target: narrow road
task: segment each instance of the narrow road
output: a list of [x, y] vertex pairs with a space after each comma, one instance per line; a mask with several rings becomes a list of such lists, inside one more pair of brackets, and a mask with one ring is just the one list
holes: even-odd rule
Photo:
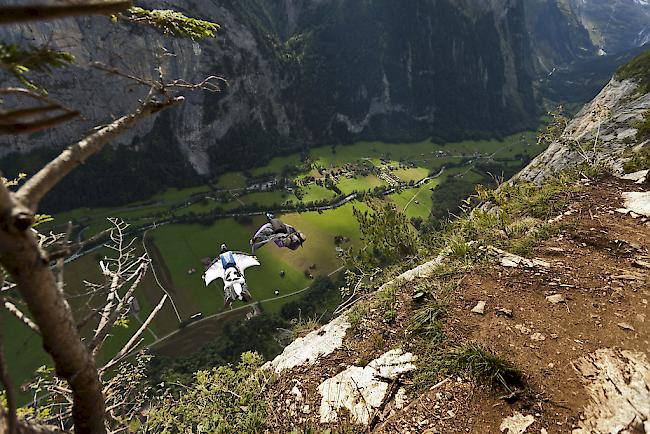
[[[182, 322], [179, 312], [175, 304], [173, 297], [169, 293], [166, 288], [162, 285], [157, 275], [154, 263], [152, 257], [149, 253], [146, 243], [146, 237], [148, 233], [151, 228], [145, 231], [142, 238], [142, 244], [146, 254], [151, 260], [151, 269], [157, 284], [160, 288], [169, 298], [173, 307], [175, 313], [177, 317], [179, 324]], [[153, 228], [157, 227], [154, 224]]]
[[430, 180], [440, 177], [444, 173], [445, 169], [444, 165], [439, 172], [435, 175], [430, 177], [425, 178], [419, 181], [415, 186], [420, 186], [419, 190], [415, 193], [415, 194], [409, 201], [406, 205], [403, 210], [403, 212], [407, 210], [407, 209], [410, 205], [415, 199]]

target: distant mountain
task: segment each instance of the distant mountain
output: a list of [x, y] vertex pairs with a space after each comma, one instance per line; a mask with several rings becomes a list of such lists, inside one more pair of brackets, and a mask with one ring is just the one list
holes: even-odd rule
[[[54, 194], [46, 205], [51, 210], [88, 205], [114, 205], [142, 198], [166, 187], [196, 183], [200, 177], [260, 165], [273, 156], [323, 144], [338, 144], [364, 139], [413, 142], [430, 136], [439, 141], [477, 137], [496, 137], [535, 126], [539, 115], [538, 81], [554, 69], [578, 60], [596, 57], [598, 49], [583, 22], [587, 12], [562, 0], [392, 0], [370, 1], [348, 0], [163, 0], [156, 7], [175, 7], [193, 16], [209, 18], [223, 25], [217, 39], [198, 44], [190, 41], [168, 41], [146, 28], [123, 29], [103, 18], [58, 21], [48, 24], [0, 28], [0, 41], [36, 42], [49, 41], [52, 45], [73, 51], [79, 61], [70, 75], [59, 74], [42, 80], [55, 98], [84, 111], [85, 118], [43, 134], [12, 138], [0, 151], [4, 172], [21, 171], [32, 173], [49, 156], [93, 127], [132, 109], [145, 91], [116, 76], [104, 76], [89, 66], [89, 60], [98, 60], [143, 77], [152, 74], [157, 61], [154, 47], [164, 47], [175, 55], [165, 69], [169, 77], [196, 81], [214, 73], [228, 78], [229, 86], [220, 93], [189, 93], [185, 103], [147, 122], [115, 142], [124, 146], [108, 149], [67, 180], [60, 190], [75, 194]], [[110, 179], [118, 172], [121, 176], [106, 189], [96, 181]], [[606, 2], [588, 1], [603, 6]]]
[[574, 13], [582, 23], [589, 33], [594, 44], [608, 54], [614, 54], [650, 43], [650, 1], [646, 0], [568, 0]]

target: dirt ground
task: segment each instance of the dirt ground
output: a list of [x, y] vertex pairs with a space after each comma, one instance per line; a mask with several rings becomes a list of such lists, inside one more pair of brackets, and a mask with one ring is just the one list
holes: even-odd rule
[[[650, 318], [647, 313], [650, 296], [650, 270], [646, 268], [650, 258], [650, 224], [615, 211], [623, 206], [622, 191], [643, 191], [642, 187], [626, 181], [609, 179], [589, 186], [580, 194], [562, 219], [570, 229], [545, 242], [534, 251], [534, 257], [550, 263], [550, 267], [514, 268], [492, 265], [465, 277], [455, 294], [445, 332], [452, 341], [477, 341], [512, 362], [523, 372], [531, 394], [511, 404], [494, 397], [484, 390], [451, 379], [443, 386], [416, 399], [406, 411], [399, 412], [377, 432], [450, 433], [499, 433], [502, 420], [517, 411], [534, 415], [536, 420], [528, 429], [528, 433], [566, 433], [575, 428], [588, 401], [588, 395], [574, 367], [575, 361], [604, 347], [648, 353], [650, 346]], [[486, 302], [485, 314], [481, 315], [470, 312], [480, 300]], [[546, 297], [562, 294], [565, 301], [553, 304]]]
[[[523, 372], [527, 391], [515, 399], [497, 396], [486, 388], [460, 378], [445, 378], [427, 391], [409, 396], [406, 407], [400, 410], [385, 409], [383, 416], [375, 419], [371, 430], [355, 427], [345, 422], [329, 428], [334, 432], [421, 433], [499, 433], [503, 420], [517, 412], [536, 418], [526, 433], [566, 433], [576, 429], [590, 398], [574, 365], [579, 359], [606, 347], [648, 354], [650, 346], [650, 317], [647, 310], [650, 297], [650, 222], [617, 212], [623, 205], [622, 191], [644, 191], [644, 187], [612, 177], [586, 185], [572, 200], [569, 210], [557, 219], [566, 229], [537, 247], [528, 257], [545, 261], [550, 266], [506, 267], [494, 261], [462, 278], [459, 288], [453, 292], [443, 330], [448, 340], [454, 342], [475, 341], [510, 361]], [[398, 345], [409, 351], [409, 341], [405, 328], [412, 313], [412, 291], [407, 285], [398, 292], [395, 318], [388, 323], [371, 309], [361, 323], [360, 332], [348, 334], [342, 348], [324, 358], [318, 364], [300, 367], [283, 374], [274, 388], [279, 406], [271, 411], [276, 432], [290, 432], [292, 428], [309, 426], [325, 429], [318, 421], [319, 396], [317, 390], [319, 383], [351, 365], [362, 366], [373, 358]], [[310, 391], [299, 406], [294, 405], [290, 391], [295, 384], [303, 391]], [[472, 309], [481, 301], [485, 302], [484, 314], [473, 313]]]

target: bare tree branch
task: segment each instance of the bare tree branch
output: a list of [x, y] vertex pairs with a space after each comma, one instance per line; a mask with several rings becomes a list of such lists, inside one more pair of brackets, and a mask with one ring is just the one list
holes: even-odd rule
[[77, 16], [100, 15], [108, 15], [123, 11], [132, 6], [132, 1], [127, 1], [120, 0], [116, 1], [100, 1], [72, 4], [48, 5], [48, 4], [25, 6], [6, 6], [0, 7], [0, 24], [7, 24], [50, 20]]
[[221, 91], [220, 84], [228, 84], [227, 80], [223, 77], [211, 75], [207, 77], [200, 82], [196, 83], [191, 83], [181, 79], [177, 79], [166, 83], [161, 65], [157, 67], [158, 76], [157, 80], [139, 77], [122, 71], [114, 67], [106, 65], [98, 61], [94, 61], [91, 66], [110, 74], [117, 75], [135, 82], [142, 85], [148, 86], [162, 94], [172, 90], [186, 89], [191, 90], [205, 90], [211, 92], [217, 92]]
[[169, 295], [165, 294], [159, 303], [150, 314], [140, 328], [124, 346], [117, 355], [112, 358], [104, 367], [100, 369], [100, 373], [102, 373], [124, 359], [135, 346], [141, 336], [162, 308]]
[[115, 322], [123, 312], [134, 292], [139, 286], [146, 273], [148, 262], [142, 262], [138, 269], [136, 280], [132, 283], [127, 292], [117, 305], [109, 314], [103, 323], [102, 327], [101, 322], [92, 340], [88, 346], [95, 358], [103, 343], [110, 331], [114, 326]]
[[25, 183], [17, 193], [17, 199], [24, 204], [30, 210], [34, 212], [43, 196], [59, 183], [64, 177], [88, 158], [102, 149], [104, 145], [145, 118], [177, 103], [183, 100], [183, 97], [174, 97], [161, 101], [147, 101], [133, 113], [122, 117], [96, 131], [76, 144], [69, 147]]
[[44, 105], [30, 107], [9, 111], [0, 111], [0, 134], [21, 134], [34, 132], [49, 128], [68, 121], [80, 115], [78, 111], [70, 109], [62, 104], [34, 91], [22, 88], [8, 87], [10, 88], [0, 88], [0, 94], [5, 95], [15, 95], [19, 97], [25, 97], [42, 102]]
[[14, 316], [25, 325], [37, 334], [41, 334], [40, 330], [36, 324], [12, 303], [4, 299], [2, 302], [5, 309]]
[[[63, 293], [64, 285], [65, 285], [64, 278], [64, 268], [65, 262], [64, 258], [58, 258], [53, 268], [53, 272], [55, 276], [59, 290]], [[73, 227], [71, 221], [69, 221], [66, 230], [65, 235], [63, 239], [63, 243], [67, 244], [71, 235]]]
[[19, 134], [26, 134], [35, 132], [50, 128], [73, 119], [79, 115], [79, 112], [68, 112], [50, 117], [45, 117], [31, 121], [23, 122], [17, 122], [5, 123], [0, 120], [0, 134], [10, 134], [14, 135]]
[[74, 243], [58, 248], [58, 249], [48, 253], [48, 261], [56, 261], [62, 258], [66, 258], [72, 255], [87, 246], [99, 242], [111, 233], [112, 229], [106, 229], [81, 242]]
[[25, 118], [34, 116], [35, 115], [39, 115], [53, 111], [58, 110], [62, 107], [58, 105], [53, 104], [45, 105], [21, 109], [9, 111], [0, 112], [0, 123], [4, 124]]

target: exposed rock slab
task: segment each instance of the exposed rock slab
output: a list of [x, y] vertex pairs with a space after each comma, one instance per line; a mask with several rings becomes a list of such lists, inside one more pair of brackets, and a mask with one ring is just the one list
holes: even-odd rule
[[539, 267], [546, 268], [550, 268], [551, 264], [546, 261], [538, 259], [528, 259], [500, 249], [493, 246], [488, 246], [489, 252], [498, 256], [500, 261], [500, 264], [505, 267], [517, 267], [521, 266], [529, 268]]
[[650, 217], [650, 192], [625, 192], [623, 196], [625, 203], [624, 205], [626, 209], [637, 214], [645, 216]]
[[509, 434], [522, 434], [526, 433], [529, 427], [535, 422], [535, 418], [531, 415], [525, 416], [519, 412], [515, 412], [512, 417], [505, 418], [502, 422], [500, 426], [500, 431]]
[[645, 354], [631, 351], [620, 351], [612, 349], [601, 349], [592, 354], [577, 361], [574, 366], [576, 370], [583, 380], [592, 402], [584, 409], [584, 416], [572, 434], [600, 433], [627, 434], [650, 432], [650, 364]]
[[354, 421], [364, 425], [368, 425], [375, 410], [380, 408], [384, 402], [389, 389], [389, 382], [396, 379], [401, 375], [416, 369], [412, 362], [416, 359], [412, 353], [404, 353], [400, 348], [388, 352], [371, 362], [365, 367], [352, 366], [333, 377], [324, 381], [318, 388], [322, 398], [320, 410], [320, 417], [321, 423], [330, 423], [338, 421], [340, 409], [347, 409]]
[[643, 170], [621, 176], [621, 179], [635, 181], [633, 182], [638, 183], [640, 184], [644, 182], [648, 179], [648, 177], [650, 170], [645, 169], [647, 170]]
[[[622, 172], [623, 160], [620, 155], [635, 143], [625, 139], [634, 137], [637, 131], [634, 126], [641, 120], [644, 112], [650, 108], [650, 93], [641, 96], [637, 95], [637, 84], [630, 80], [619, 81], [613, 78], [596, 98], [582, 109], [570, 123], [563, 135], [568, 139], [581, 141], [586, 144], [583, 150], [556, 141], [550, 145], [546, 151], [538, 156], [514, 178], [528, 181], [541, 182], [563, 170], [574, 167], [586, 160], [584, 156], [608, 166], [618, 173]], [[594, 149], [589, 143], [594, 143], [597, 135], [602, 144]]]
[[346, 316], [342, 315], [325, 325], [319, 329], [312, 332], [302, 338], [297, 339], [284, 349], [285, 350], [272, 361], [266, 363], [263, 367], [265, 369], [273, 369], [277, 373], [308, 363], [312, 364], [316, 362], [319, 358], [330, 354], [341, 346], [345, 335], [350, 325]]

